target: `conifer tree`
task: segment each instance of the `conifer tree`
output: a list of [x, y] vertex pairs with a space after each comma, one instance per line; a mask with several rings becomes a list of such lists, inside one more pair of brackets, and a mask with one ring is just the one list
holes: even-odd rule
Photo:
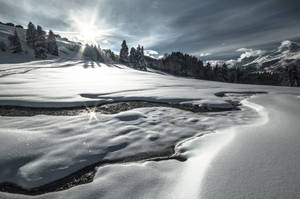
[[225, 62], [222, 66], [222, 72], [223, 80], [224, 82], [228, 82], [229, 81], [228, 68], [227, 64]]
[[53, 55], [57, 56], [59, 55], [58, 50], [58, 49], [55, 36], [53, 32], [51, 31], [53, 30], [50, 30], [48, 35], [47, 42], [47, 47], [48, 53], [52, 54]]
[[136, 63], [137, 61], [136, 65], [137, 64], [136, 68], [140, 70], [146, 70], [146, 62], [144, 56], [144, 48], [139, 45], [138, 46], [136, 52]]
[[34, 43], [35, 57], [38, 58], [44, 59], [47, 58], [47, 43], [45, 37], [45, 32], [43, 31], [41, 26], [37, 26], [37, 29], [36, 38]]
[[127, 64], [129, 62], [128, 57], [128, 53], [129, 55], [128, 51], [128, 47], [125, 40], [122, 42], [120, 53], [120, 62], [124, 64]]
[[10, 35], [8, 38], [10, 42], [10, 49], [12, 53], [18, 53], [22, 52], [22, 48], [21, 43], [16, 30], [14, 31], [14, 35]]
[[129, 62], [130, 60], [131, 65], [135, 67], [137, 62], [136, 55], [136, 50], [133, 46], [130, 51]]
[[29, 22], [28, 27], [26, 31], [26, 41], [29, 46], [34, 47], [34, 43], [36, 38], [36, 34], [37, 32], [35, 27], [33, 23], [31, 22]]
[[95, 46], [96, 53], [97, 59], [97, 61], [104, 62], [104, 59], [101, 54], [102, 49], [101, 48], [99, 44], [97, 47]]

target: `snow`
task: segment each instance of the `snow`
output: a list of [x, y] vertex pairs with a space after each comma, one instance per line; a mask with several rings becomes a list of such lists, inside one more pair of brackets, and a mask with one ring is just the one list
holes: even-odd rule
[[[51, 182], [96, 162], [103, 161], [115, 161], [146, 154], [159, 154], [175, 145], [175, 154], [188, 158], [184, 163], [175, 160], [153, 161], [133, 161], [126, 163], [109, 164], [98, 168], [93, 182], [62, 191], [33, 197], [41, 198], [225, 198], [298, 198], [300, 193], [296, 186], [300, 184], [299, 167], [299, 107], [300, 88], [292, 88], [231, 84], [182, 78], [151, 72], [136, 71], [121, 65], [110, 65], [80, 60], [51, 60], [20, 63], [4, 63], [0, 65], [0, 105], [17, 105], [37, 107], [59, 107], [93, 105], [116, 101], [142, 100], [160, 102], [191, 104], [208, 107], [227, 108], [232, 106], [226, 99], [244, 99], [238, 94], [228, 95], [224, 98], [216, 97], [215, 92], [235, 92], [262, 91], [269, 92], [242, 101], [241, 111], [229, 111], [218, 113], [195, 113], [169, 107], [154, 107], [140, 108], [115, 114], [84, 113], [76, 116], [60, 116], [38, 115], [31, 117], [0, 117], [0, 182], [13, 182], [28, 189]], [[0, 193], [0, 198], [33, 198], [28, 196], [4, 193]]]
[[[159, 154], [168, 150], [174, 144], [187, 138], [213, 132], [214, 128], [227, 126], [233, 123], [241, 123], [245, 114], [250, 115], [246, 111], [231, 118], [217, 115], [201, 115], [177, 109], [152, 107], [153, 108], [142, 108], [113, 115], [109, 115], [97, 114], [95, 118], [91, 120], [88, 114], [70, 117], [66, 116], [50, 116], [40, 115], [32, 117], [2, 117], [0, 122], [1, 126], [0, 136], [1, 138], [0, 144], [1, 148], [0, 158], [2, 163], [0, 167], [0, 180], [13, 182], [26, 188], [30, 188], [45, 184], [61, 178], [78, 170], [84, 167], [100, 161], [111, 161], [128, 159], [135, 156], [140, 156], [144, 154]], [[20, 162], [20, 165], [15, 165], [16, 162]], [[220, 123], [213, 126], [214, 123]]]
[[[192, 79], [179, 78], [172, 76], [151, 73], [133, 70], [121, 65], [108, 65], [87, 61], [79, 60], [63, 60], [33, 61], [20, 64], [5, 64], [1, 65], [0, 76], [5, 77], [0, 79], [0, 87], [1, 91], [0, 104], [5, 105], [42, 106], [59, 107], [100, 104], [114, 101], [135, 100], [141, 100], [165, 102], [171, 103], [196, 102], [200, 100], [205, 96], [206, 101], [199, 102], [199, 104], [211, 104], [212, 107], [215, 104], [229, 104], [225, 101], [220, 102], [220, 98], [215, 96], [214, 93], [206, 86], [216, 87], [215, 92], [222, 91], [222, 86], [226, 88], [226, 84], [196, 80]], [[9, 83], [9, 89], [6, 89]], [[241, 87], [237, 84], [236, 87]]]
[[299, 168], [299, 164], [300, 160], [299, 155], [299, 101], [292, 95], [267, 96], [261, 96], [251, 100], [254, 103], [263, 105], [268, 114], [268, 120], [257, 125], [253, 128], [245, 128], [244, 126], [236, 136], [233, 143], [220, 153], [218, 157], [213, 163], [214, 166], [207, 172], [204, 182], [203, 191], [199, 196], [201, 198], [237, 198], [240, 196], [243, 198], [299, 198], [300, 194], [299, 185], [300, 181]]

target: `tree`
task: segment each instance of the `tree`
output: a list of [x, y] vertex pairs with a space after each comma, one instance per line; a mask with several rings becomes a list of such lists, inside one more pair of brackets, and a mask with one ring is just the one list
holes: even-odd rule
[[50, 30], [48, 35], [47, 42], [47, 47], [48, 53], [52, 54], [53, 55], [57, 56], [59, 55], [58, 50], [58, 49], [55, 36], [53, 32], [51, 31], [53, 30]]
[[23, 29], [23, 26], [21, 25], [17, 25], [14, 27]]
[[136, 54], [136, 50], [133, 46], [130, 51], [130, 55], [129, 58], [130, 64], [134, 66], [135, 67], [137, 63]]
[[222, 66], [222, 77], [224, 82], [228, 82], [229, 81], [228, 68], [227, 64], [225, 62]]
[[7, 48], [5, 43], [2, 41], [0, 41], [0, 50], [4, 52], [5, 52]]
[[35, 56], [37, 58], [46, 59], [47, 57], [47, 44], [45, 36], [45, 32], [43, 31], [41, 26], [37, 26], [37, 30], [36, 37], [34, 44]]
[[102, 52], [100, 45], [96, 46], [94, 48], [96, 52], [96, 57], [97, 61], [104, 62], [104, 60], [102, 56], [101, 55], [101, 50]]
[[32, 22], [29, 22], [28, 27], [26, 31], [26, 41], [29, 46], [34, 47], [34, 43], [36, 38], [36, 29]]
[[105, 62], [112, 63], [116, 63], [120, 60], [119, 59], [111, 50], [107, 49], [103, 49], [101, 52], [101, 56], [103, 57], [103, 61]]
[[128, 53], [129, 55], [128, 50], [128, 49], [125, 39], [122, 43], [120, 53], [120, 62], [123, 64], [127, 64], [129, 60], [128, 59]]
[[146, 62], [144, 57], [144, 53], [143, 46], [142, 48], [139, 44], [136, 51], [136, 68], [140, 70], [146, 70]]
[[130, 51], [129, 61], [131, 66], [136, 69], [142, 70], [146, 70], [146, 64], [147, 66], [146, 61], [144, 55], [144, 48], [139, 45], [138, 46], [136, 50], [133, 46]]
[[144, 57], [144, 47], [142, 45], [141, 49], [141, 53]]
[[10, 35], [8, 38], [10, 42], [10, 49], [12, 53], [18, 53], [22, 52], [22, 48], [19, 37], [18, 36], [16, 29], [14, 32], [14, 35]]
[[84, 56], [87, 58], [92, 59], [90, 60], [96, 61], [97, 58], [95, 57], [97, 56], [93, 45], [86, 44], [84, 48], [83, 55]]

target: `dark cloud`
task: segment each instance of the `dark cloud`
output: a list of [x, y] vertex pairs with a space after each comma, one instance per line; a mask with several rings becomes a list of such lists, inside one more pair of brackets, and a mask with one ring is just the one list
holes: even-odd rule
[[162, 54], [168, 52], [179, 50], [197, 55], [210, 54], [209, 58], [220, 58], [237, 56], [236, 49], [244, 47], [251, 48], [265, 48], [286, 39], [299, 38], [300, 34], [300, 0], [250, 0], [252, 1], [244, 0], [184, 0], [155, 0], [151, 1], [145, 0], [91, 0], [87, 1], [79, 0], [50, 0], [46, 1], [34, 0], [0, 0], [0, 20], [5, 21], [10, 21], [25, 25], [29, 21], [43, 25], [45, 28], [63, 31], [69, 31], [71, 26], [70, 13], [79, 17], [82, 15], [96, 15], [96, 23], [101, 29], [102, 27], [114, 29], [112, 33], [106, 36], [98, 42], [117, 51], [121, 40], [126, 39], [130, 45], [144, 44], [147, 49], [155, 50]]

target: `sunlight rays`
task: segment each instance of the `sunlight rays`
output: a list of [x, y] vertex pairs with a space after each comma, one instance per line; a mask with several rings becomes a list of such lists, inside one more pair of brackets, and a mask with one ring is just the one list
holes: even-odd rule
[[74, 40], [76, 40], [85, 44], [91, 44], [96, 45], [101, 40], [105, 40], [105, 36], [109, 36], [116, 30], [112, 28], [108, 28], [108, 26], [103, 20], [99, 19], [99, 4], [95, 5], [94, 9], [90, 10], [70, 11], [69, 14], [70, 27], [71, 31], [70, 31], [72, 35]]

